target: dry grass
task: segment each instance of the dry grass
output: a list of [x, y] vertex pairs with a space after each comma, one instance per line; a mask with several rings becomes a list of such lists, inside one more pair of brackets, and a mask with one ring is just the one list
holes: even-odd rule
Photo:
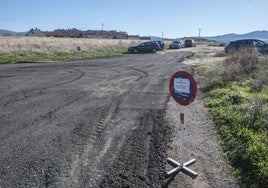
[[134, 40], [116, 39], [95, 39], [73, 38], [65, 38], [43, 37], [0, 37], [0, 54], [10, 53], [33, 52], [48, 54], [55, 53], [73, 53], [77, 51], [78, 45], [81, 49], [81, 52], [91, 52], [109, 50], [119, 49], [126, 48], [131, 45], [137, 44], [143, 41], [138, 40]]
[[245, 77], [248, 77], [248, 75], [257, 69], [257, 66], [260, 61], [260, 56], [259, 52], [255, 49], [243, 49], [236, 51], [233, 53], [229, 54], [225, 61], [223, 63], [221, 68], [219, 72], [218, 72], [225, 81], [229, 81], [238, 80]]

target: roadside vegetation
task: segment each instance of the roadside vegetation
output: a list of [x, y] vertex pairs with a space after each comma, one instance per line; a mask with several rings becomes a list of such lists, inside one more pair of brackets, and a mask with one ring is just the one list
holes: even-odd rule
[[[114, 56], [123, 55], [126, 51], [127, 47], [131, 45], [137, 44], [142, 41], [136, 40], [110, 39], [93, 39], [71, 38], [65, 38], [43, 37], [0, 37], [0, 63], [34, 62], [54, 61], [63, 60], [70, 60], [83, 59]], [[77, 51], [78, 46], [81, 50]]]
[[221, 142], [223, 149], [235, 170], [236, 174], [242, 183], [248, 187], [267, 187], [268, 183], [268, 57], [260, 55], [257, 51], [245, 49], [228, 55], [224, 61], [216, 64], [209, 64], [201, 66], [197, 70], [198, 74], [206, 78], [205, 85], [202, 86], [202, 90], [205, 95], [205, 105], [208, 109], [218, 129], [221, 138]]
[[106, 57], [119, 56], [124, 54], [125, 50], [126, 49], [112, 49], [110, 50], [96, 51], [69, 53], [65, 53], [61, 52], [53, 53], [46, 54], [37, 52], [19, 52], [11, 53], [1, 54], [0, 59], [0, 63], [14, 63], [35, 62], [41, 62], [60, 61], [64, 61], [83, 59]]

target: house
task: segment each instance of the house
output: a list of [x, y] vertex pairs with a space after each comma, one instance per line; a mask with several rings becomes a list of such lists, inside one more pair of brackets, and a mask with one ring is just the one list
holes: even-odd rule
[[46, 37], [46, 36], [41, 30], [36, 28], [37, 29], [31, 29], [27, 34], [26, 32], [25, 36], [29, 36], [42, 37]]
[[52, 31], [48, 31], [44, 32], [46, 36], [51, 37], [60, 37], [75, 38], [81, 38], [82, 36], [82, 35], [81, 31], [78, 30], [74, 28], [72, 29], [65, 30], [63, 29], [59, 29]]

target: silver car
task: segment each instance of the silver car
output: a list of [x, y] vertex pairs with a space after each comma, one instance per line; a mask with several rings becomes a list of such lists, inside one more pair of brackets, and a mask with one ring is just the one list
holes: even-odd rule
[[169, 46], [170, 49], [177, 49], [182, 48], [186, 45], [184, 45], [184, 40], [174, 40]]

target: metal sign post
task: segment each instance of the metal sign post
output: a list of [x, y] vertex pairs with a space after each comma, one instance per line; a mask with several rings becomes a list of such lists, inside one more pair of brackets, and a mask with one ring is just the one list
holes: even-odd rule
[[81, 49], [78, 45], [77, 50], [78, 54], [78, 58], [81, 59], [80, 49], [81, 51]]
[[198, 174], [194, 171], [187, 167], [196, 162], [196, 161], [197, 160], [193, 159], [184, 163], [184, 108], [183, 106], [189, 105], [195, 99], [197, 91], [197, 86], [195, 81], [193, 77], [190, 73], [183, 71], [179, 71], [174, 74], [173, 75], [170, 80], [169, 87], [171, 95], [178, 104], [182, 105], [182, 106], [180, 110], [180, 139], [179, 143], [180, 147], [180, 163], [171, 158], [167, 159], [168, 163], [174, 168], [168, 172], [167, 173], [168, 176], [174, 176], [179, 172], [181, 171], [194, 179], [196, 178]]
[[180, 164], [184, 164], [184, 109], [185, 108], [181, 107], [180, 118], [180, 155], [181, 157]]

